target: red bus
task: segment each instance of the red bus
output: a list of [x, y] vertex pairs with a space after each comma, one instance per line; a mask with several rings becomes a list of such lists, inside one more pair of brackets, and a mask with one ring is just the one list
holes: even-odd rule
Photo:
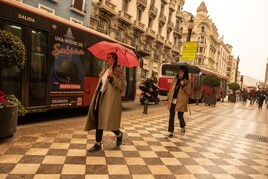
[[[16, 67], [9, 69], [3, 69], [0, 75], [0, 89], [7, 94], [14, 94], [22, 103], [26, 108], [28, 112], [44, 112], [52, 109], [65, 108], [76, 108], [89, 106], [92, 97], [98, 81], [98, 74], [105, 67], [105, 62], [96, 58], [86, 49], [92, 45], [103, 40], [110, 41], [115, 41], [111, 37], [56, 16], [42, 12], [35, 8], [13, 1], [0, 1], [0, 29], [8, 31], [19, 37], [25, 45], [27, 58], [25, 66], [22, 70]], [[135, 100], [136, 90], [136, 68], [123, 68], [127, 80], [126, 93], [121, 100]], [[133, 47], [123, 44], [128, 47], [133, 49]]]
[[[203, 98], [205, 95], [212, 96], [212, 90], [207, 86], [203, 85], [203, 77], [208, 74], [215, 74], [220, 80], [220, 85], [216, 90], [215, 96], [217, 100], [221, 99], [222, 95], [225, 95], [227, 78], [221, 75], [219, 75], [210, 70], [204, 68], [198, 67], [202, 70], [200, 74], [191, 74], [189, 75], [190, 79], [192, 92], [191, 93], [189, 97], [191, 102], [192, 101], [197, 101], [195, 100], [203, 101]], [[169, 90], [172, 80], [176, 75], [179, 67], [171, 63], [164, 63], [162, 64], [161, 64], [158, 82], [159, 90], [159, 94], [165, 96], [166, 96]]]

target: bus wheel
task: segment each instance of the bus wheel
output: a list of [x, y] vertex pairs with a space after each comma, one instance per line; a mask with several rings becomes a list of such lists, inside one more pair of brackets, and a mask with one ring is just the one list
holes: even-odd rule
[[160, 100], [160, 98], [157, 98], [155, 102], [155, 104], [159, 104]]

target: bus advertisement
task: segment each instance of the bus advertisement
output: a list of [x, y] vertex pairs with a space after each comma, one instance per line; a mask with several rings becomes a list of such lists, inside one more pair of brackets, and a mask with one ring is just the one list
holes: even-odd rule
[[[23, 70], [16, 67], [9, 69], [3, 69], [0, 75], [0, 88], [7, 94], [14, 94], [22, 103], [26, 108], [28, 112], [40, 112], [52, 109], [86, 107], [89, 105], [97, 84], [99, 72], [105, 67], [105, 62], [94, 57], [87, 49], [91, 45], [104, 40], [106, 41], [117, 42], [109, 36], [88, 28], [81, 26], [59, 17], [41, 11], [37, 9], [15, 1], [0, 1], [0, 29], [10, 32], [20, 38], [25, 46], [27, 59]], [[126, 92], [122, 99], [126, 101], [135, 100], [136, 87], [136, 68], [128, 68], [122, 67], [126, 77]], [[129, 48], [134, 49], [133, 47], [123, 44]]]
[[[223, 94], [225, 95], [227, 78], [221, 75], [219, 75], [207, 69], [199, 67], [201, 70], [201, 74], [191, 74], [191, 72], [189, 76], [191, 85], [192, 92], [189, 96], [191, 102], [193, 102], [197, 100], [201, 102], [204, 98], [204, 96], [212, 96], [212, 90], [207, 86], [203, 84], [203, 77], [208, 74], [213, 74], [217, 76], [220, 80], [220, 86], [216, 88], [215, 92], [215, 96], [217, 100], [220, 100]], [[179, 69], [174, 66], [174, 64], [168, 63], [165, 63], [161, 64], [158, 82], [159, 90], [159, 94], [165, 96], [166, 96], [168, 92], [173, 79], [177, 74], [177, 69]]]

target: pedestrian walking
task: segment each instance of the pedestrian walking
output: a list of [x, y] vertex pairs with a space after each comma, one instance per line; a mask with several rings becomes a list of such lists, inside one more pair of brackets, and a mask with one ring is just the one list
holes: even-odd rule
[[116, 53], [109, 53], [107, 56], [107, 63], [108, 67], [99, 74], [99, 80], [90, 105], [87, 117], [87, 121], [85, 127], [85, 131], [96, 129], [95, 138], [96, 142], [93, 147], [89, 148], [89, 152], [93, 152], [98, 151], [102, 149], [102, 144], [103, 130], [112, 131], [116, 136], [116, 145], [119, 146], [122, 144], [123, 134], [120, 130], [122, 105], [121, 102], [121, 95], [125, 90], [125, 78], [122, 69], [117, 64], [118, 57]]
[[169, 110], [170, 114], [169, 116], [168, 133], [167, 137], [171, 137], [173, 136], [174, 128], [174, 121], [175, 113], [177, 112], [181, 130], [181, 134], [185, 134], [185, 128], [186, 124], [184, 118], [184, 112], [188, 112], [188, 100], [189, 102], [188, 95], [190, 94], [191, 90], [191, 86], [190, 86], [188, 69], [184, 66], [180, 66], [177, 75], [173, 80], [165, 103], [167, 106]]

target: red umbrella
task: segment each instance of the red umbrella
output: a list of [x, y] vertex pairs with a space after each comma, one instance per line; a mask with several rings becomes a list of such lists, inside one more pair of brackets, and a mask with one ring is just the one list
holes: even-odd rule
[[135, 67], [140, 65], [139, 62], [137, 55], [134, 52], [134, 51], [122, 45], [117, 43], [113, 43], [105, 41], [101, 41], [101, 42], [95, 44], [88, 48], [89, 51], [96, 57], [102, 60], [106, 61], [107, 59], [107, 54], [112, 52], [117, 54], [118, 56], [118, 65], [129, 67]]

